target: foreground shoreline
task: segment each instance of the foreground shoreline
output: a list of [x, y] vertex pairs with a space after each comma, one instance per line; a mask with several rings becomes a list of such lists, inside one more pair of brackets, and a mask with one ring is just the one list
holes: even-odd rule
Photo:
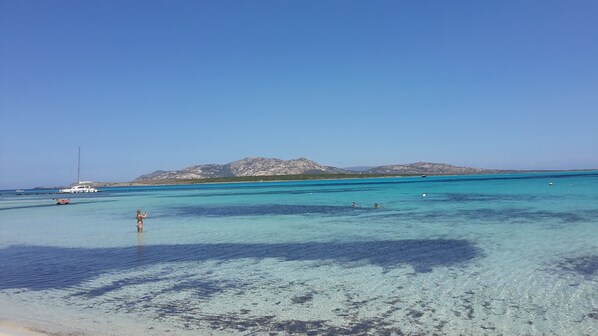
[[51, 334], [49, 334], [29, 328], [25, 326], [11, 322], [5, 321], [0, 321], [0, 336], [47, 336]]

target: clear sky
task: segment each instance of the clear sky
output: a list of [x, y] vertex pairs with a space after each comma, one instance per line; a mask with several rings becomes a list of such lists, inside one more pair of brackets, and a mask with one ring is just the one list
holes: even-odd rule
[[226, 163], [252, 155], [285, 159], [305, 157], [323, 164], [340, 167], [429, 161], [484, 168], [519, 169], [565, 169], [598, 168], [598, 1], [220, 1], [22, 1], [0, 0], [0, 189], [65, 185], [77, 180], [77, 147], [81, 147], [81, 179], [97, 181], [128, 181], [155, 170], [174, 170], [195, 164]]

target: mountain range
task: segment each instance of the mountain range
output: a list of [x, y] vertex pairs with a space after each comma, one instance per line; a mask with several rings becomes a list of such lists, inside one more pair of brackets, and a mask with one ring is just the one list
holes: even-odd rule
[[322, 165], [314, 161], [304, 158], [285, 160], [274, 158], [251, 157], [224, 164], [201, 164], [174, 171], [159, 170], [139, 177], [132, 182], [154, 182], [164, 180], [185, 180], [215, 178], [261, 176], [294, 175], [325, 174], [357, 174], [394, 175], [448, 175], [497, 173], [501, 171], [495, 170], [454, 166], [442, 163], [434, 163], [420, 162], [408, 164], [399, 164], [374, 167], [354, 167], [344, 169]]

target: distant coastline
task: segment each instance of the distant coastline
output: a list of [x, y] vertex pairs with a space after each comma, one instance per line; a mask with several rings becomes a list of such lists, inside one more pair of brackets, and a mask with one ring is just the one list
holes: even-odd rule
[[328, 180], [339, 179], [395, 177], [467, 175], [482, 174], [505, 174], [535, 172], [550, 172], [550, 170], [538, 170], [530, 171], [495, 169], [457, 166], [444, 163], [421, 162], [378, 166], [361, 166], [345, 168], [324, 165], [304, 157], [288, 160], [284, 160], [276, 158], [248, 157], [225, 164], [200, 164], [187, 167], [179, 170], [169, 171], [160, 170], [140, 176], [134, 180], [126, 183], [126, 185], [166, 185], [245, 182], [278, 181]]
[[[574, 172], [594, 171], [595, 169], [555, 170], [519, 170], [491, 169], [456, 166], [444, 163], [419, 162], [406, 164], [398, 164], [379, 166], [360, 166], [345, 168], [326, 166], [305, 158], [286, 160], [274, 158], [250, 157], [225, 164], [200, 164], [173, 171], [158, 170], [151, 173], [142, 175], [132, 181], [114, 182], [88, 182], [92, 187], [120, 187], [193, 184], [228, 183], [290, 181], [355, 179], [367, 178], [449, 176], [474, 175], [539, 173]], [[35, 187], [36, 190], [60, 189], [66, 186], [58, 187]]]
[[[377, 178], [399, 178], [422, 177], [420, 174], [405, 174], [401, 175], [385, 174], [315, 174], [293, 175], [248, 176], [219, 178], [191, 179], [168, 179], [151, 181], [109, 182], [95, 182], [91, 184], [95, 187], [129, 187], [181, 185], [235, 183], [258, 182], [280, 182], [303, 181], [334, 180]], [[582, 169], [578, 170], [507, 170], [490, 173], [454, 174], [431, 174], [425, 176], [427, 177], [441, 177], [476, 175], [522, 174], [545, 173], [581, 173], [598, 171], [598, 169]], [[57, 189], [60, 187], [54, 187], [50, 188], [44, 187], [37, 187], [36, 189]]]

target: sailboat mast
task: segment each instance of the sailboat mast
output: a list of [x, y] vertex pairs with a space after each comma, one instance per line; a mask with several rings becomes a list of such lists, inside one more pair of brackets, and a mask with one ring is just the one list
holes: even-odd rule
[[80, 146], [78, 149], [78, 172], [77, 183], [80, 184]]

